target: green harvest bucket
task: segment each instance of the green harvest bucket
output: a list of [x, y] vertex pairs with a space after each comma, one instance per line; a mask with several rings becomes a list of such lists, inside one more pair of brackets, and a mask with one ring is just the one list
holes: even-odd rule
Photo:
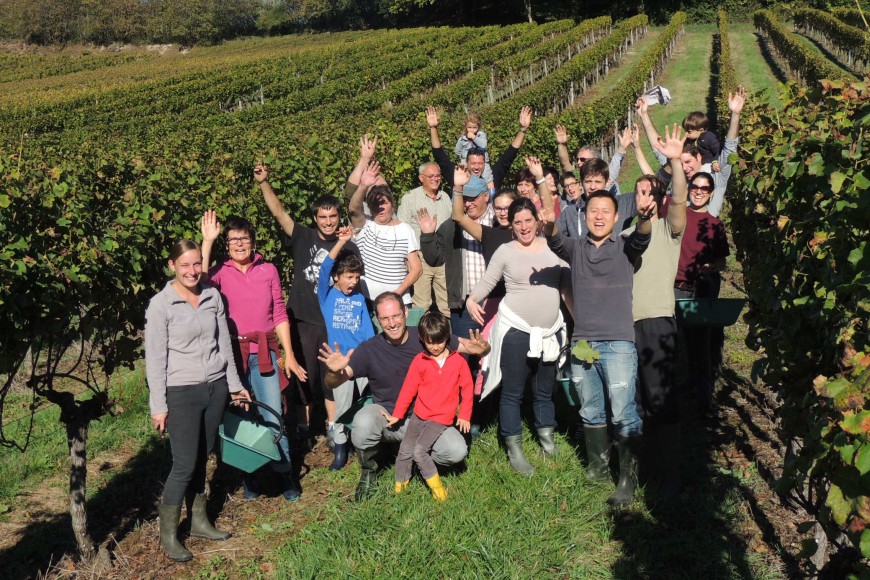
[[219, 427], [219, 433], [221, 441], [221, 454], [223, 462], [247, 473], [252, 473], [271, 461], [277, 461], [281, 459], [277, 444], [285, 433], [285, 427], [280, 414], [270, 407], [256, 401], [250, 401], [252, 405], [263, 408], [275, 416], [278, 420], [280, 427], [278, 435], [273, 435], [271, 429], [229, 410], [224, 415], [223, 422]]
[[747, 300], [738, 298], [697, 298], [695, 299], [676, 299], [676, 315], [678, 323], [685, 326], [730, 326], [736, 322]]
[[570, 366], [571, 357], [570, 348], [570, 340], [569, 344], [565, 346], [560, 354], [559, 358], [566, 357], [565, 363], [556, 370], [556, 382], [560, 385], [561, 389], [564, 394], [567, 404], [571, 407], [579, 407], [579, 403], [577, 400], [576, 395], [572, 381]]

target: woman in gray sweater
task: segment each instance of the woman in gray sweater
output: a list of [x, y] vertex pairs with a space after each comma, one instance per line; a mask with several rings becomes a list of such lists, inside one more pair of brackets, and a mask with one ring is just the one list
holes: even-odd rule
[[163, 499], [159, 508], [161, 545], [169, 558], [178, 561], [189, 561], [193, 555], [178, 542], [177, 531], [182, 502], [187, 499], [192, 536], [224, 541], [230, 534], [215, 529], [207, 519], [205, 494], [206, 466], [230, 393], [234, 401], [251, 401], [249, 393], [244, 389], [236, 370], [222, 299], [216, 289], [200, 285], [202, 258], [200, 247], [191, 240], [181, 240], [171, 248], [168, 264], [176, 276], [151, 301], [146, 313], [145, 338], [146, 375], [150, 392], [150, 408], [153, 425], [162, 435], [168, 428], [173, 460], [171, 471], [165, 484]]
[[539, 221], [537, 209], [531, 200], [522, 197], [511, 204], [507, 214], [515, 240], [499, 247], [491, 259], [483, 277], [469, 295], [466, 306], [473, 319], [482, 324], [483, 310], [480, 304], [502, 278], [505, 282], [506, 294], [500, 305], [490, 333], [491, 352], [482, 369], [485, 375], [482, 399], [501, 381], [501, 394], [499, 408], [500, 432], [504, 439], [511, 467], [518, 472], [530, 475], [535, 471], [524, 455], [521, 447], [522, 435], [521, 405], [526, 382], [530, 377], [534, 399], [535, 427], [544, 452], [551, 455], [555, 450], [553, 434], [556, 425], [553, 395], [559, 351], [565, 342], [564, 322], [560, 310], [560, 295], [567, 298], [570, 307], [570, 276], [566, 263], [550, 251], [544, 238], [539, 236]]

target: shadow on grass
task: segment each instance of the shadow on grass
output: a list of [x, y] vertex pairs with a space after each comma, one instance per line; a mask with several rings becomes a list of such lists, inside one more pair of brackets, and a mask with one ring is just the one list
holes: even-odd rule
[[[123, 468], [88, 499], [87, 505], [90, 531], [96, 544], [101, 545], [111, 538], [113, 542], [120, 542], [143, 521], [157, 518], [156, 507], [163, 485], [163, 480], [170, 467], [171, 461], [168, 440], [151, 438]], [[66, 554], [75, 553], [77, 549], [72, 532], [69, 514], [63, 513], [29, 526], [18, 543], [0, 554], [0, 569], [4, 578], [31, 578], [46, 570]], [[89, 461], [89, 469], [93, 486], [93, 474], [110, 466]]]
[[[623, 552], [612, 568], [613, 577], [621, 578], [752, 578], [766, 575], [762, 572], [771, 568], [764, 555], [755, 556], [750, 540], [756, 534], [751, 525], [742, 527], [740, 523], [748, 514], [760, 531], [761, 538], [782, 560], [786, 570], [777, 571], [789, 577], [801, 576], [800, 564], [784, 549], [781, 538], [751, 486], [736, 473], [720, 465], [715, 454], [721, 443], [732, 442], [750, 460], [756, 455], [746, 433], [727, 424], [716, 416], [705, 417], [685, 393], [681, 393], [683, 493], [675, 501], [658, 501], [652, 488], [645, 493], [648, 512], [630, 510], [614, 513], [613, 538], [623, 543]], [[726, 406], [736, 410], [755, 436], [759, 430], [752, 426], [733, 394], [742, 378], [726, 368], [714, 405], [718, 407]], [[762, 478], [771, 486], [775, 475], [757, 463]], [[773, 443], [765, 433], [762, 442]]]
[[786, 83], [791, 80], [789, 76], [773, 53], [765, 37], [757, 33], [753, 33], [759, 46], [761, 53], [771, 72], [778, 81], [782, 83]]

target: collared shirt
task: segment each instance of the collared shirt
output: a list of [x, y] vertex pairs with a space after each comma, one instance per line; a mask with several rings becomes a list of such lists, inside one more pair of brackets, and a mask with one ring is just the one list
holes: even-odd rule
[[434, 199], [427, 194], [422, 186], [408, 191], [401, 199], [397, 212], [398, 219], [410, 225], [419, 241], [421, 233], [417, 218], [418, 211], [425, 208], [431, 217], [435, 218], [436, 228], [452, 216], [452, 204], [450, 196], [443, 191], [437, 191]]
[[[470, 234], [463, 230], [462, 235], [461, 248], [463, 261], [464, 295], [468, 296], [483, 276], [486, 269], [482, 243], [473, 238]], [[487, 205], [486, 209], [482, 215], [474, 221], [479, 224], [487, 226], [492, 226], [494, 215], [494, 211], [491, 205]]]

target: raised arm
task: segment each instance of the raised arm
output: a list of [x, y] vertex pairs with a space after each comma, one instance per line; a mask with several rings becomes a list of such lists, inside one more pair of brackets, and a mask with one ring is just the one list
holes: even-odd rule
[[651, 144], [659, 143], [660, 136], [653, 124], [649, 116], [648, 105], [645, 98], [642, 97], [637, 100], [635, 105], [637, 114], [640, 118], [648, 139]]
[[665, 139], [654, 144], [655, 148], [669, 159], [672, 170], [672, 197], [668, 206], [668, 213], [667, 218], [674, 233], [679, 234], [685, 227], [686, 222], [687, 200], [688, 193], [686, 176], [681, 167], [680, 158], [686, 138], [679, 126], [675, 123], [671, 132], [665, 126]]
[[566, 173], [573, 172], [575, 168], [570, 155], [567, 144], [569, 139], [569, 135], [566, 127], [562, 125], [556, 125], [554, 132], [557, 144], [557, 152], [562, 171]]
[[349, 201], [348, 210], [350, 220], [353, 227], [357, 229], [364, 227], [366, 219], [363, 209], [363, 202], [365, 194], [368, 190], [377, 180], [379, 173], [379, 163], [373, 160], [367, 167], [361, 176], [359, 185]]
[[739, 85], [735, 93], [729, 93], [728, 100], [728, 104], [731, 115], [726, 139], [731, 140], [737, 140], [739, 131], [739, 123], [740, 115], [745, 104], [746, 98], [746, 93], [743, 86]]
[[209, 277], [210, 256], [215, 242], [221, 231], [221, 226], [217, 219], [214, 210], [207, 210], [204, 214], [201, 220], [201, 230], [203, 237], [203, 241], [201, 246], [202, 260], [202, 268], [201, 281], [206, 282]]
[[[624, 158], [627, 151], [634, 141], [634, 133], [632, 127], [627, 126], [620, 134], [618, 147], [609, 164], [609, 180], [608, 187], [618, 183]], [[634, 130], [638, 129], [635, 125]]]
[[467, 216], [465, 209], [464, 198], [462, 194], [463, 189], [470, 179], [470, 173], [463, 165], [459, 165], [455, 168], [453, 180], [454, 181], [452, 197], [452, 220], [476, 240], [481, 242], [483, 230], [482, 226]]
[[374, 157], [377, 143], [377, 137], [371, 138], [367, 132], [360, 139], [360, 155], [357, 163], [352, 172], [348, 178], [348, 182], [354, 185], [358, 185], [363, 174]]
[[555, 200], [547, 185], [540, 159], [536, 157], [525, 157], [525, 163], [535, 179], [538, 193], [541, 198], [542, 204], [542, 217], [546, 217], [545, 221], [555, 222]]
[[655, 171], [649, 163], [641, 146], [639, 132], [637, 125], [634, 125], [633, 131], [634, 139], [632, 147], [639, 167], [643, 175], [656, 175]]
[[292, 236], [295, 226], [295, 222], [292, 218], [286, 211], [274, 191], [268, 180], [268, 171], [260, 160], [254, 170], [254, 179], [258, 184], [268, 208], [272, 214], [276, 219], [284, 232], [288, 236]]
[[426, 117], [430, 132], [430, 139], [432, 148], [436, 149], [443, 148], [438, 130], [439, 122], [440, 122], [436, 108], [433, 106], [428, 106], [426, 112]]
[[528, 106], [524, 106], [521, 110], [519, 116], [519, 122], [520, 128], [513, 140], [511, 144], [514, 148], [519, 149], [522, 147], [527, 132], [532, 120], [532, 109]]

